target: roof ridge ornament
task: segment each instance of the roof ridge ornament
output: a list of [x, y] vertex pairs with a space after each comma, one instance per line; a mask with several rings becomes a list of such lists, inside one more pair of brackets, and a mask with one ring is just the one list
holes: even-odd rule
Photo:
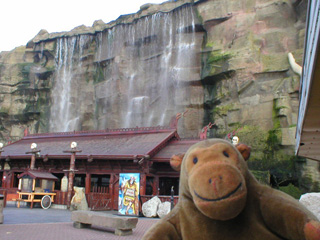
[[190, 112], [188, 108], [187, 110], [182, 113], [179, 112], [173, 117], [172, 118], [169, 125], [171, 129], [172, 128], [173, 128], [177, 129], [178, 123], [180, 118], [185, 117], [189, 111], [190, 114], [193, 110], [191, 111]]
[[215, 123], [212, 124], [210, 121], [209, 124], [203, 127], [199, 135], [200, 139], [203, 140], [207, 139], [207, 133], [210, 128], [213, 128], [211, 127], [217, 124]]

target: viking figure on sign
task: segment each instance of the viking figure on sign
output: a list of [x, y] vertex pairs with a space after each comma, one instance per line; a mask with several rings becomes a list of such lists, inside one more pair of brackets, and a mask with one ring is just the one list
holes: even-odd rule
[[138, 198], [139, 188], [138, 190], [138, 185], [135, 180], [136, 180], [135, 177], [131, 176], [129, 180], [127, 180], [121, 187], [122, 192], [123, 190], [123, 205], [126, 206], [126, 214], [129, 214], [129, 210], [132, 209], [132, 213], [135, 215], [137, 215], [138, 204], [139, 204]]

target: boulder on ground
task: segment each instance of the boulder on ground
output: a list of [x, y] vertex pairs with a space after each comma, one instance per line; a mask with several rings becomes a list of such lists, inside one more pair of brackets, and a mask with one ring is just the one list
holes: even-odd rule
[[307, 193], [300, 196], [299, 202], [301, 203], [310, 211], [320, 220], [320, 193], [312, 192], [314, 193]]
[[158, 207], [161, 202], [161, 200], [156, 196], [155, 196], [149, 200], [142, 205], [142, 212], [145, 217], [157, 217], [157, 213]]
[[159, 204], [157, 214], [160, 218], [162, 218], [168, 214], [171, 210], [171, 203], [169, 202], [163, 202]]

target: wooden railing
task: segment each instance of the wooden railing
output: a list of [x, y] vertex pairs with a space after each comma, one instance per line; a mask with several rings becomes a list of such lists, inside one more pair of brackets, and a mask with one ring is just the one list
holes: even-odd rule
[[[89, 208], [93, 210], [108, 210], [112, 209], [112, 201], [111, 196], [109, 192], [109, 188], [107, 187], [100, 187], [91, 189], [96, 191], [85, 195], [88, 203]], [[57, 190], [53, 192], [57, 193], [54, 200], [54, 204], [67, 205], [67, 192], [62, 192]], [[0, 188], [0, 194], [4, 195], [4, 204], [5, 206], [7, 200], [11, 201], [12, 196], [17, 195], [17, 189], [6, 189]], [[140, 200], [141, 205], [152, 198], [153, 197], [155, 197], [151, 195], [140, 195]], [[167, 195], [161, 195], [157, 197], [162, 201], [160, 202], [171, 202], [171, 196]], [[173, 196], [174, 205], [178, 204], [179, 197], [177, 196]], [[74, 192], [72, 192], [72, 197], [74, 194]]]
[[91, 188], [91, 192], [96, 193], [109, 193], [109, 187], [102, 187], [94, 186]]
[[92, 192], [86, 195], [88, 204], [88, 207], [92, 209], [90, 210], [111, 210], [112, 208], [112, 203], [110, 193]]
[[[56, 195], [55, 199], [54, 204], [67, 205], [67, 192], [55, 191], [53, 191], [57, 194]], [[74, 192], [72, 192], [72, 197], [74, 194]]]
[[7, 201], [14, 201], [18, 198], [18, 194], [17, 193], [18, 189], [16, 188], [9, 188], [11, 189], [5, 188], [0, 188], [0, 194], [4, 195], [4, 208], [6, 205]]
[[[110, 210], [112, 206], [111, 205], [111, 197], [109, 193], [109, 188], [107, 187], [96, 187], [92, 189], [96, 192], [92, 192], [88, 194], [86, 194], [86, 198], [88, 205], [88, 207], [92, 209], [93, 210]], [[67, 205], [67, 192], [55, 191], [56, 195], [54, 203], [54, 204]], [[72, 197], [74, 194], [74, 192], [72, 192]]]

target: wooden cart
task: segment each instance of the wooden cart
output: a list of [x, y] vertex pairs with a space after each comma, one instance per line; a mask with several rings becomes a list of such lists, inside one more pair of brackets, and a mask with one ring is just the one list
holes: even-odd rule
[[28, 170], [18, 176], [19, 180], [17, 206], [19, 209], [21, 201], [30, 203], [30, 208], [33, 208], [33, 203], [38, 202], [40, 203], [43, 209], [48, 209], [51, 205], [54, 200], [56, 193], [52, 192], [54, 191], [55, 182], [59, 179], [52, 174], [48, 172], [44, 172], [33, 170]]

